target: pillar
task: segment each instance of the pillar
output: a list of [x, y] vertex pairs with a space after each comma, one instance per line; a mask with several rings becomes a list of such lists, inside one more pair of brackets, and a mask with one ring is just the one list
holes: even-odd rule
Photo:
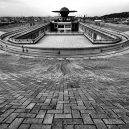
[[93, 40], [96, 40], [97, 38], [97, 34], [95, 33], [92, 34]]

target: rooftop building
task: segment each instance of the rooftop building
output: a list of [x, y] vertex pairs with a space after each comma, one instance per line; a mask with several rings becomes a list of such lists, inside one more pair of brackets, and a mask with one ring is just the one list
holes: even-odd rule
[[55, 21], [52, 21], [50, 25], [50, 29], [51, 31], [60, 32], [69, 32], [78, 31], [78, 22], [75, 17], [76, 16], [69, 16], [68, 17], [69, 13], [78, 12], [76, 11], [70, 11], [68, 8], [64, 7], [62, 8], [58, 11], [51, 11], [57, 13], [58, 13], [61, 15], [57, 17], [53, 20]]

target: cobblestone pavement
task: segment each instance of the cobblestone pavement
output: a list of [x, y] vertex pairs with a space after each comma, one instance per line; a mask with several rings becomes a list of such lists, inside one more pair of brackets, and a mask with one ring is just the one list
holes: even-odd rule
[[120, 56], [107, 59], [85, 60], [80, 59], [76, 60], [60, 59], [47, 59], [27, 58], [23, 57], [13, 56], [4, 53], [0, 55], [0, 129], [67, 129], [129, 129], [129, 55]]

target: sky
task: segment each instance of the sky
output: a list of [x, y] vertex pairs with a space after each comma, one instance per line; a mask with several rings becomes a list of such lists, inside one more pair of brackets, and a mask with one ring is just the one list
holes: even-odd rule
[[78, 12], [71, 15], [80, 16], [85, 16], [83, 15], [92, 16], [101, 16], [106, 14], [124, 12], [129, 12], [129, 0], [0, 0], [0, 16], [57, 16], [57, 14], [50, 11], [56, 10], [60, 10], [63, 7], [68, 7], [70, 11], [71, 10], [77, 10]]

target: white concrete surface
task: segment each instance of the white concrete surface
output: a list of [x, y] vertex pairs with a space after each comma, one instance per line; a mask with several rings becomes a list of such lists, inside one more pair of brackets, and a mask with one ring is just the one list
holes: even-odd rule
[[0, 31], [0, 36], [6, 32], [4, 32]]
[[85, 36], [81, 35], [55, 35], [57, 36], [53, 35], [55, 36], [46, 36], [37, 43], [38, 44], [32, 45], [25, 45], [28, 46], [42, 48], [77, 48], [92, 47], [96, 46], [98, 45], [93, 45]]
[[129, 35], [129, 31], [127, 31], [123, 33], [125, 33], [125, 34]]

